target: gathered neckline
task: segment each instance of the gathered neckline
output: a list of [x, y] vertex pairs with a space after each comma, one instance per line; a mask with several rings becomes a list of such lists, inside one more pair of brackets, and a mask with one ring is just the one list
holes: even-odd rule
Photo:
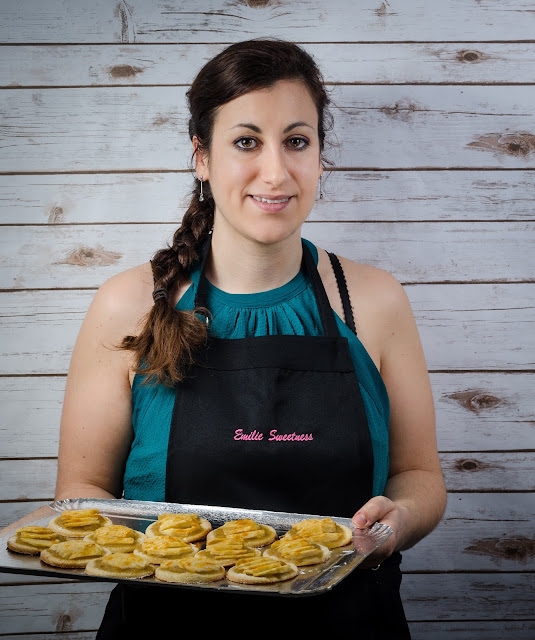
[[209, 297], [221, 302], [229, 306], [244, 308], [245, 307], [256, 307], [269, 306], [286, 301], [299, 294], [308, 286], [308, 282], [303, 274], [300, 270], [290, 281], [283, 285], [274, 289], [253, 293], [241, 294], [225, 292], [214, 285], [207, 279], [207, 288]]
[[[300, 294], [310, 285], [310, 281], [301, 270], [288, 282], [276, 288], [265, 291], [253, 293], [229, 293], [219, 288], [206, 279], [207, 291], [209, 297], [228, 306], [238, 308], [267, 307], [285, 302]], [[191, 275], [193, 287], [190, 287], [192, 291], [196, 290], [200, 277], [200, 266], [198, 263], [192, 270]], [[318, 257], [318, 252], [316, 247], [310, 241], [303, 239], [312, 253], [314, 260], [317, 265]]]

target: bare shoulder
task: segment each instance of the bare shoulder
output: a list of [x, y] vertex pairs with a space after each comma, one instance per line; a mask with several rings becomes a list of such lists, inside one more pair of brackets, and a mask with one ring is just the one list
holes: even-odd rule
[[[97, 292], [92, 302], [88, 315], [103, 331], [103, 336], [113, 339], [127, 335], [136, 335], [142, 327], [149, 312], [154, 304], [152, 296], [154, 285], [151, 266], [148, 262], [116, 274], [103, 283]], [[171, 304], [175, 304], [191, 284], [191, 280], [187, 279], [174, 291], [170, 293]]]
[[[402, 319], [411, 322], [412, 312], [409, 301], [403, 286], [392, 274], [383, 269], [370, 265], [353, 261], [342, 256], [338, 256], [344, 272], [358, 335], [379, 370], [384, 360], [384, 355], [394, 332]], [[319, 250], [318, 268], [327, 291], [333, 309], [344, 319], [342, 307], [335, 277], [328, 257], [325, 251]]]
[[103, 283], [96, 294], [92, 304], [97, 315], [101, 316], [103, 321], [108, 321], [126, 331], [132, 332], [139, 324], [142, 318], [149, 312], [153, 302], [152, 297], [153, 283], [150, 263], [145, 263], [122, 272], [113, 276]]
[[[410, 309], [407, 296], [404, 287], [392, 274], [385, 270], [371, 265], [356, 262], [342, 256], [338, 256], [343, 270], [351, 300], [353, 304], [355, 313], [358, 317], [366, 309], [368, 314], [373, 311], [375, 315], [390, 316]], [[334, 286], [337, 294], [336, 280], [327, 253], [323, 250], [319, 250], [318, 268], [323, 280], [330, 290]]]
[[356, 297], [372, 301], [377, 311], [383, 314], [396, 314], [408, 309], [408, 299], [404, 287], [390, 272], [368, 264], [358, 263], [342, 257], [340, 261], [344, 270], [350, 294]]

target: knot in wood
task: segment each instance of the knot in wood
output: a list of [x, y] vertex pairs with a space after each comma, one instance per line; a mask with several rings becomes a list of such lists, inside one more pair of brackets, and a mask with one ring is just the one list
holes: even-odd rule
[[519, 133], [502, 135], [500, 139], [500, 143], [507, 153], [514, 156], [520, 156], [524, 157], [529, 155], [531, 152], [535, 152], [535, 135], [527, 132], [517, 132]]
[[86, 267], [89, 266], [108, 266], [114, 263], [121, 258], [121, 254], [104, 249], [98, 246], [94, 248], [85, 246], [82, 246], [70, 252], [66, 259], [55, 264], [67, 264]]
[[458, 59], [462, 62], [475, 62], [481, 60], [482, 57], [480, 52], [473, 50], [463, 50], [459, 52]]
[[520, 139], [518, 140], [513, 140], [507, 143], [507, 147], [509, 151], [512, 155], [525, 156], [529, 154], [531, 150], [529, 144], [524, 140]]
[[480, 411], [492, 409], [505, 402], [502, 399], [484, 391], [475, 389], [469, 389], [469, 390], [452, 393], [445, 396], [456, 401], [465, 409], [471, 412], [478, 414]]
[[395, 102], [394, 106], [385, 106], [380, 108], [380, 111], [389, 117], [407, 122], [411, 120], [411, 116], [418, 111], [423, 110], [414, 102], [408, 98], [403, 98]]
[[64, 213], [63, 208], [60, 206], [54, 206], [51, 210], [49, 215], [48, 222], [50, 224], [56, 224], [62, 222]]
[[139, 73], [143, 73], [143, 68], [135, 67], [131, 65], [123, 64], [125, 65], [116, 65], [110, 68], [109, 72], [112, 77], [116, 79], [123, 78], [130, 78], [135, 76]]
[[508, 538], [486, 538], [478, 540], [473, 544], [467, 547], [465, 550], [495, 558], [516, 561], [523, 563], [535, 556], [535, 540], [522, 536], [515, 536]]
[[494, 408], [501, 403], [501, 399], [489, 394], [481, 393], [473, 395], [469, 402], [473, 409], [477, 412], [486, 409]]
[[535, 135], [528, 132], [519, 132], [512, 134], [508, 134], [492, 133], [478, 137], [476, 141], [470, 142], [467, 146], [482, 150], [486, 150], [517, 157], [525, 157], [535, 151]]
[[477, 470], [481, 467], [481, 463], [474, 459], [460, 459], [456, 464], [456, 468], [461, 471], [473, 471]]
[[534, 541], [524, 537], [512, 537], [512, 538], [500, 540], [495, 545], [496, 550], [502, 557], [513, 560], [525, 560], [529, 557], [533, 557], [535, 545]]
[[87, 259], [91, 259], [95, 257], [95, 253], [94, 249], [87, 247], [81, 247], [78, 255], [83, 259], [83, 258]]
[[245, 0], [245, 4], [250, 7], [253, 8], [259, 8], [267, 6], [271, 4], [271, 0]]
[[66, 614], [59, 614], [56, 624], [56, 632], [68, 631], [72, 630], [72, 621], [70, 615]]

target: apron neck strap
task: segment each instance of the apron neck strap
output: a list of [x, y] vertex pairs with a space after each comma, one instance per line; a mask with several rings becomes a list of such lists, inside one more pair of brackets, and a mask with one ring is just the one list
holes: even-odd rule
[[303, 260], [306, 272], [311, 281], [314, 294], [318, 308], [324, 336], [331, 337], [338, 337], [339, 334], [334, 314], [314, 259], [307, 245], [302, 240], [303, 252]]
[[[304, 241], [302, 241], [303, 253], [303, 267], [311, 282], [319, 313], [324, 335], [328, 337], [338, 337], [339, 335], [334, 313], [331, 307], [314, 259], [309, 249]], [[207, 307], [207, 289], [205, 272], [206, 260], [210, 252], [212, 236], [210, 233], [203, 243], [199, 252], [200, 268], [200, 275], [195, 298], [195, 308], [202, 307]]]

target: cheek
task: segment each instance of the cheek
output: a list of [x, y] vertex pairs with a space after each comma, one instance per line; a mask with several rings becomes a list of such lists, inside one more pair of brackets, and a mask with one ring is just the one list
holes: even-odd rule
[[310, 192], [314, 192], [318, 184], [319, 178], [319, 173], [315, 164], [307, 167], [302, 171], [300, 173], [299, 179], [301, 183], [306, 190]]
[[251, 177], [252, 173], [252, 163], [239, 159], [231, 159], [227, 158], [222, 160], [220, 163], [212, 165], [211, 176], [211, 182], [216, 191], [224, 192], [228, 193], [236, 189], [244, 188]]

